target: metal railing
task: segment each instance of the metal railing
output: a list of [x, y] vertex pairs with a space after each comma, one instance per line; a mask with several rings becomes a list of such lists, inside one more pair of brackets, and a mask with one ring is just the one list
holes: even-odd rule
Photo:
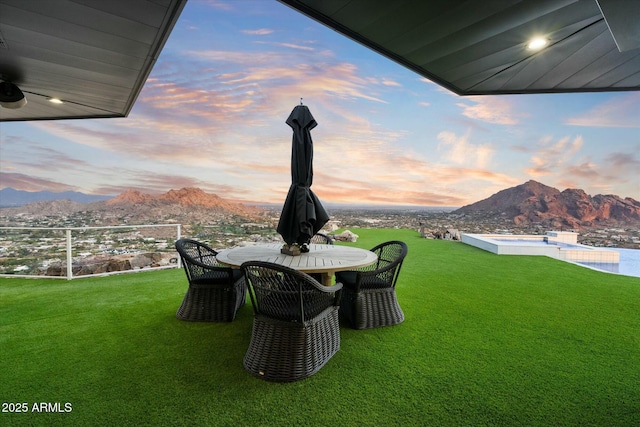
[[[0, 270], [0, 277], [55, 278], [65, 278], [69, 280], [82, 277], [93, 277], [141, 271], [157, 270], [182, 267], [180, 258], [173, 248], [173, 242], [181, 238], [181, 224], [146, 224], [142, 225], [133, 225], [81, 227], [0, 227], [0, 262], [7, 264], [8, 260], [21, 260], [29, 257], [33, 263], [42, 263], [41, 269], [47, 262], [46, 257], [52, 253], [57, 254], [64, 252], [64, 266], [60, 266], [60, 272], [65, 274], [54, 275], [40, 274], [21, 274], [20, 266], [8, 274]], [[158, 241], [171, 251], [159, 251], [175, 254], [175, 263], [168, 265], [163, 265], [87, 274], [74, 274], [74, 250], [76, 254], [76, 269], [83, 256], [78, 254], [78, 243], [73, 237], [93, 230], [101, 230], [100, 237], [83, 241], [84, 249], [89, 251], [85, 253], [83, 257], [94, 256], [101, 254], [128, 254], [133, 255], [142, 253], [146, 246], [150, 246], [157, 252]], [[119, 239], [129, 241], [126, 249], [116, 247], [112, 244], [118, 240], [117, 236], [113, 235], [107, 238], [107, 243], [99, 244], [95, 242], [104, 238], [107, 230], [133, 230], [142, 229], [161, 228], [172, 227], [176, 229], [175, 240], [165, 237], [166, 241], [162, 243], [162, 238], [158, 239], [141, 235], [130, 236], [124, 239]], [[42, 237], [51, 232], [55, 237]], [[26, 237], [19, 232], [25, 232], [32, 237]], [[98, 250], [86, 246], [99, 246]], [[151, 239], [155, 244], [148, 244]], [[10, 255], [17, 252], [14, 258]], [[12, 237], [11, 232], [16, 232]]]

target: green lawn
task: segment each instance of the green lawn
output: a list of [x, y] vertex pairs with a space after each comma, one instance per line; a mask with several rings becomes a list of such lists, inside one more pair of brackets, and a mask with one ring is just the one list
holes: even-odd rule
[[[640, 426], [640, 279], [606, 274], [544, 257], [498, 256], [458, 242], [425, 240], [412, 230], [355, 229], [360, 241], [352, 245], [368, 248], [387, 240], [398, 239], [406, 242], [410, 248], [396, 289], [407, 320], [401, 325], [373, 330], [355, 331], [342, 326], [341, 350], [314, 376], [296, 383], [280, 384], [258, 380], [243, 370], [242, 360], [250, 338], [253, 313], [249, 302], [230, 325], [182, 322], [174, 317], [187, 285], [183, 270], [170, 270], [67, 281], [0, 278], [0, 352], [2, 365], [0, 426], [142, 426], [483, 426]], [[71, 412], [33, 413], [34, 403], [71, 403]], [[8, 403], [24, 403], [28, 405], [28, 413], [7, 413]]]

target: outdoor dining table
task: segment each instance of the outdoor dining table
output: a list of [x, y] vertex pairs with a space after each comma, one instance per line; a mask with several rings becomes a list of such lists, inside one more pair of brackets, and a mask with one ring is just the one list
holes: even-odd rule
[[377, 255], [368, 250], [352, 247], [336, 245], [314, 244], [309, 244], [309, 252], [293, 256], [280, 253], [283, 243], [271, 243], [240, 247], [220, 251], [216, 257], [218, 262], [234, 267], [239, 267], [246, 261], [265, 261], [283, 265], [308, 274], [320, 273], [322, 277], [322, 284], [329, 286], [332, 282], [333, 275], [339, 271], [349, 270], [370, 265], [377, 261]]

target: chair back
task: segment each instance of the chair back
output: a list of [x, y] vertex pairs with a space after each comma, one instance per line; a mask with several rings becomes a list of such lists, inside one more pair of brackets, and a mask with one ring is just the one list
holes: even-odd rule
[[321, 284], [309, 275], [281, 265], [267, 262], [255, 261], [244, 262], [241, 267], [244, 273], [250, 296], [256, 315], [263, 315], [275, 319], [292, 322], [305, 322], [317, 316], [330, 306], [338, 306], [341, 292], [342, 284], [329, 287]]
[[311, 237], [310, 242], [312, 244], [324, 244], [333, 245], [333, 240], [328, 235], [321, 233], [316, 233], [315, 235]]
[[[381, 281], [392, 287], [395, 287], [403, 262], [408, 252], [408, 247], [404, 242], [398, 241], [389, 241], [380, 244], [371, 249], [378, 257], [377, 262], [366, 269], [370, 272], [366, 276], [376, 278], [378, 283]], [[366, 280], [363, 276], [363, 281], [366, 282]]]
[[226, 279], [231, 280], [232, 276], [232, 269], [225, 265], [218, 263], [216, 259], [217, 252], [202, 242], [190, 239], [183, 238], [176, 241], [175, 246], [181, 258], [185, 272], [190, 283], [202, 279], [207, 279], [222, 280]]

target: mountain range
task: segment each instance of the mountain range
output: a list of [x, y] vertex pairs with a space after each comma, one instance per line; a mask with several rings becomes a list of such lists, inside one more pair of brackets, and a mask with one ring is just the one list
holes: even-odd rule
[[90, 195], [79, 192], [70, 191], [62, 192], [41, 191], [37, 192], [32, 192], [19, 190], [9, 187], [0, 190], [0, 207], [15, 207], [25, 205], [31, 203], [44, 201], [63, 200], [70, 200], [79, 203], [91, 203], [106, 200], [112, 198], [113, 196]]
[[640, 224], [640, 202], [630, 198], [624, 198], [614, 195], [603, 195], [599, 194], [592, 197], [580, 189], [566, 189], [562, 191], [531, 180], [523, 184], [503, 190], [485, 199], [458, 209], [452, 212], [458, 214], [478, 214], [486, 216], [491, 215], [511, 219], [517, 225], [527, 225], [538, 224], [555, 228], [566, 227], [575, 228], [634, 223]]
[[[99, 216], [103, 225], [143, 221], [159, 222], [164, 221], [191, 223], [205, 223], [212, 219], [233, 216], [249, 219], [257, 219], [267, 212], [257, 207], [231, 202], [215, 194], [207, 193], [198, 188], [183, 188], [155, 196], [134, 190], [128, 190], [114, 197], [88, 203], [77, 201], [106, 196], [91, 196], [73, 192], [62, 193], [40, 192], [45, 194], [31, 193], [32, 197], [46, 198], [56, 194], [59, 198], [71, 195], [63, 200], [40, 201], [13, 208], [0, 209], [1, 216], [7, 218], [19, 214], [38, 216], [70, 215], [76, 212], [92, 212]], [[614, 195], [596, 195], [592, 197], [579, 189], [559, 190], [531, 180], [523, 184], [500, 191], [488, 198], [452, 211], [453, 214], [507, 219], [518, 225], [539, 225], [552, 228], [572, 228], [609, 226], [623, 224], [640, 224], [640, 202], [630, 198], [624, 198]], [[8, 204], [4, 194], [14, 194], [18, 190], [4, 189], [0, 193], [2, 206]]]
[[217, 219], [235, 216], [247, 219], [259, 218], [266, 211], [262, 209], [228, 201], [214, 194], [209, 194], [198, 188], [185, 188], [178, 190], [171, 190], [166, 193], [156, 196], [129, 189], [117, 196], [101, 201], [89, 203], [80, 203], [68, 199], [62, 200], [42, 201], [28, 204], [18, 207], [0, 209], [0, 216], [8, 218], [14, 215], [25, 214], [35, 217], [68, 216], [78, 212], [91, 213], [100, 218], [101, 225], [116, 225], [124, 223], [147, 222], [155, 223], [164, 222], [204, 223]]

